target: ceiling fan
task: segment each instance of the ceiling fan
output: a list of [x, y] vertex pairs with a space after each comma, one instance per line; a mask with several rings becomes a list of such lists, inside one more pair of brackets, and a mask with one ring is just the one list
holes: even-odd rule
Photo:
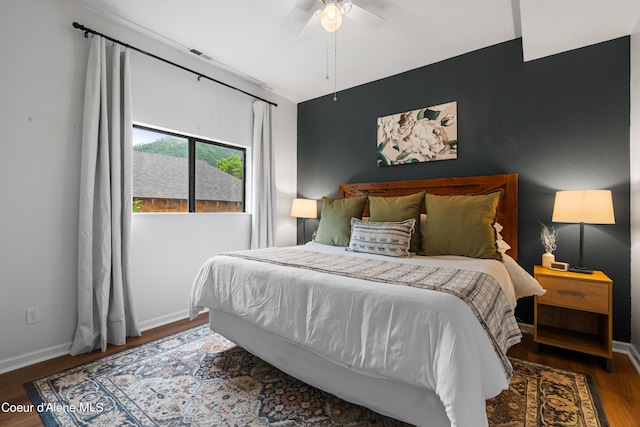
[[[308, 40], [319, 28], [323, 28], [329, 32], [333, 32], [340, 28], [343, 17], [367, 24], [376, 27], [381, 25], [385, 20], [380, 16], [366, 9], [366, 3], [361, 0], [307, 0], [299, 3], [298, 7], [307, 11], [311, 15], [297, 37], [300, 40]], [[313, 10], [315, 5], [316, 10]]]

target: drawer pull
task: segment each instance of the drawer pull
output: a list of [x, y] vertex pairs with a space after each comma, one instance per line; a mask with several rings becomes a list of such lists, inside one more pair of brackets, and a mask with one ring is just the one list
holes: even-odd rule
[[569, 291], [559, 290], [558, 293], [563, 295], [567, 295], [579, 297], [584, 297], [587, 295], [583, 293]]

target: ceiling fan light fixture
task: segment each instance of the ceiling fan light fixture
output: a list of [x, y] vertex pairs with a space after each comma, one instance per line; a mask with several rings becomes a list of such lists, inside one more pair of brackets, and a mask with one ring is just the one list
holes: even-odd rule
[[340, 28], [342, 21], [343, 16], [341, 10], [336, 6], [335, 2], [325, 3], [325, 7], [322, 11], [320, 15], [320, 21], [323, 28], [328, 32], [334, 32]]

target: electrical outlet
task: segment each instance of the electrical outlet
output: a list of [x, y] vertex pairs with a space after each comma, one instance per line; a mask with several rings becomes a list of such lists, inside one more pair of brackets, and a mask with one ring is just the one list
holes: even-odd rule
[[40, 321], [39, 312], [39, 307], [30, 307], [26, 309], [26, 322], [27, 324], [31, 324], [36, 323]]

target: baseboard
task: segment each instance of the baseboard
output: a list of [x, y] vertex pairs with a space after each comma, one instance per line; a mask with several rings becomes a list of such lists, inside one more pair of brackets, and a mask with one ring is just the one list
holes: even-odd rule
[[636, 348], [630, 343], [615, 341], [613, 341], [613, 350], [614, 352], [627, 355], [627, 356], [635, 368], [640, 375], [640, 354]]
[[5, 359], [0, 361], [0, 374], [1, 374], [42, 362], [68, 354], [71, 346], [72, 342], [61, 344], [21, 355]]
[[188, 318], [189, 314], [188, 310], [181, 310], [181, 311], [166, 315], [162, 316], [139, 323], [139, 327], [141, 332], [169, 324], [170, 323]]
[[[5, 359], [0, 361], [0, 374], [8, 372], [52, 359], [61, 356], [67, 355], [73, 342], [69, 342], [21, 355]], [[139, 327], [142, 332], [147, 330], [166, 325], [170, 323], [188, 318], [189, 314], [187, 309], [178, 312], [148, 320], [139, 323]]]

